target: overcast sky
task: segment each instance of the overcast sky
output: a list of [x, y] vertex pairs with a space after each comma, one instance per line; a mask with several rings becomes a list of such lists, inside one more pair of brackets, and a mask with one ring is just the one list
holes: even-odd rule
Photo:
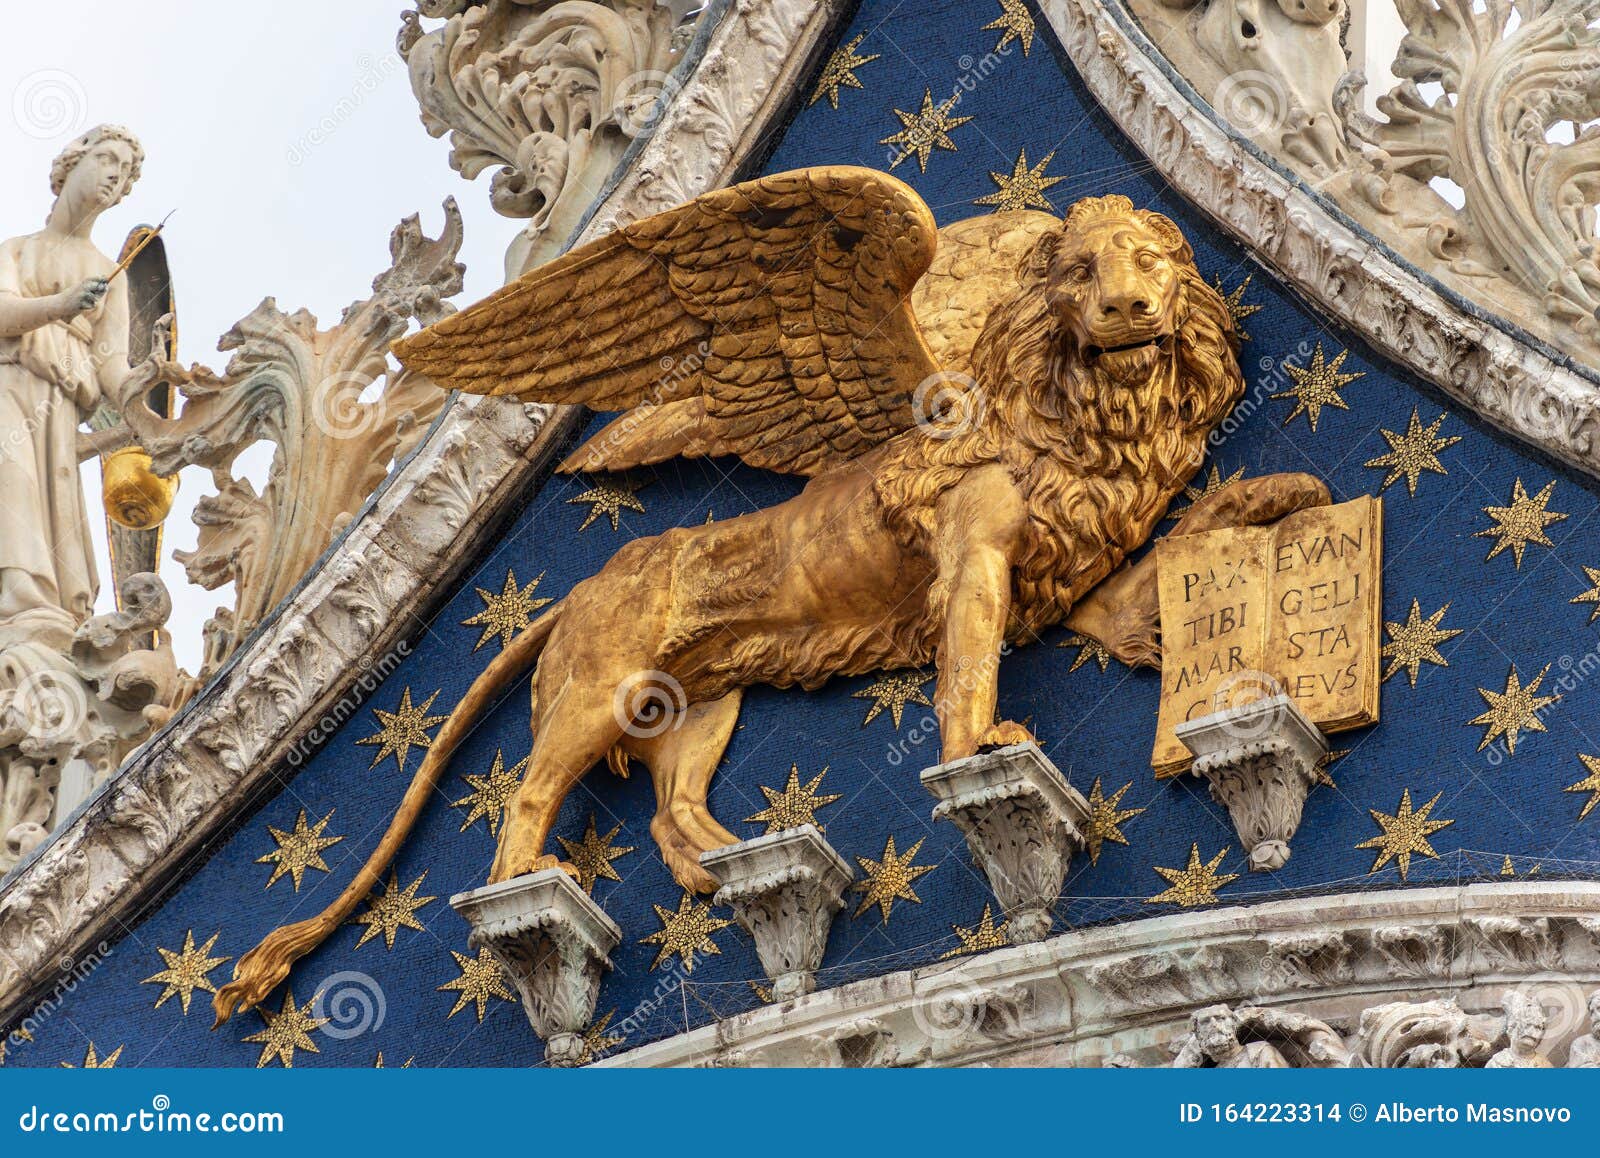
[[[60, 0], [47, 4], [6, 3], [7, 32], [0, 45], [0, 152], [7, 160], [0, 195], [0, 237], [26, 234], [41, 228], [51, 202], [48, 179], [51, 160], [71, 138], [99, 122], [123, 123], [140, 137], [148, 153], [142, 178], [127, 201], [101, 218], [94, 241], [114, 257], [129, 229], [177, 210], [164, 235], [177, 290], [181, 359], [222, 369], [227, 357], [215, 352], [217, 338], [269, 294], [286, 310], [308, 307], [325, 327], [388, 265], [388, 233], [403, 216], [420, 211], [427, 234], [438, 234], [443, 198], [454, 193], [465, 217], [466, 290], [457, 303], [479, 298], [500, 284], [503, 254], [518, 226], [487, 207], [487, 178], [470, 185], [447, 166], [448, 143], [430, 138], [421, 125], [404, 64], [394, 47], [402, 0], [339, 0], [315, 5], [251, 4], [215, 0]], [[210, 487], [208, 473], [190, 470], [168, 526], [162, 574], [175, 598], [170, 628], [181, 665], [198, 667], [201, 626], [218, 605], [232, 605], [232, 587], [210, 593], [189, 585], [170, 551], [196, 545], [189, 509]], [[98, 463], [86, 467], [92, 522], [100, 524]], [[110, 576], [101, 545], [102, 609], [111, 607]], [[260, 484], [267, 455], [251, 452], [248, 472]]]

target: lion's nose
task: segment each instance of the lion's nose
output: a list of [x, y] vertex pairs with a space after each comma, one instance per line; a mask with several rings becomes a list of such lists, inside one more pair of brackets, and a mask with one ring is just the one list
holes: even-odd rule
[[1120, 321], [1127, 323], [1143, 320], [1153, 312], [1149, 299], [1132, 292], [1110, 294], [1102, 299], [1101, 314], [1104, 321]]

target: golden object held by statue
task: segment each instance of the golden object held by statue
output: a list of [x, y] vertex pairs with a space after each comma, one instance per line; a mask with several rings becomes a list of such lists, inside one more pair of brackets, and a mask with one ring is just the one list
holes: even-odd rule
[[178, 489], [178, 476], [164, 478], [153, 471], [151, 457], [136, 445], [116, 450], [105, 458], [103, 468], [103, 500], [108, 516], [119, 525], [134, 530], [149, 530], [161, 524], [169, 514]]

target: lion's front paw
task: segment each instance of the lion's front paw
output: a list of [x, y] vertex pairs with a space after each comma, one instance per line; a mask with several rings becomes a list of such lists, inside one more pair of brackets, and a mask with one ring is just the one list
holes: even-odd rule
[[518, 856], [514, 853], [497, 857], [487, 883], [494, 884], [552, 868], [560, 868], [576, 880], [581, 880], [581, 875], [576, 866], [553, 855], [542, 854], [526, 858]]
[[991, 726], [979, 736], [978, 749], [980, 753], [1018, 744], [1035, 742], [1035, 739], [1028, 729], [1021, 724], [1009, 721], [1001, 721]]

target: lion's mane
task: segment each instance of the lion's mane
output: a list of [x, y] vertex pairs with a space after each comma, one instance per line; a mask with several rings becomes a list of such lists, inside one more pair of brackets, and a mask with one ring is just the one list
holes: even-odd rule
[[[968, 428], [949, 438], [913, 432], [895, 440], [877, 473], [876, 485], [891, 525], [909, 544], [928, 549], [938, 497], [975, 465], [1004, 462], [1024, 492], [1029, 520], [1025, 548], [1014, 575], [1015, 615], [1025, 635], [1060, 621], [1078, 599], [1144, 541], [1154, 523], [1203, 461], [1207, 435], [1243, 394], [1233, 322], [1222, 296], [1201, 278], [1188, 245], [1166, 219], [1134, 209], [1124, 198], [1098, 198], [1079, 203], [1065, 224], [1070, 230], [1079, 212], [1123, 212], [1158, 223], [1183, 271], [1174, 358], [1163, 358], [1146, 382], [1132, 388], [1111, 382], [1096, 366], [1086, 364], [1049, 304], [1050, 257], [1060, 234], [1043, 236], [1021, 264], [1017, 289], [992, 311], [974, 346], [972, 362], [979, 393], [970, 406]], [[928, 620], [942, 623], [942, 607], [933, 606]]]

